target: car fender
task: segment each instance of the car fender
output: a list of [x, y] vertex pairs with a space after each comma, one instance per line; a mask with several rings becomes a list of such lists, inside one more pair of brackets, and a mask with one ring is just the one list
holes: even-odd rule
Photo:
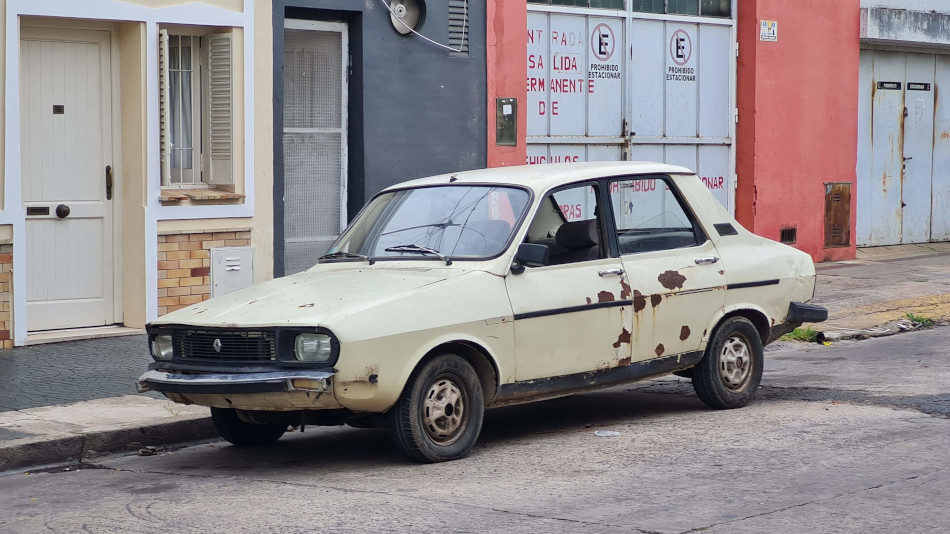
[[[509, 316], [457, 325], [356, 342], [351, 345], [352, 355], [346, 361], [340, 360], [334, 380], [334, 396], [341, 405], [353, 411], [381, 413], [387, 411], [396, 403], [415, 370], [426, 357], [436, 352], [438, 348], [455, 343], [460, 343], [475, 348], [487, 358], [497, 376], [490, 377], [496, 386], [512, 379], [514, 373], [513, 318]], [[398, 354], [400, 357], [386, 357], [386, 354]]]

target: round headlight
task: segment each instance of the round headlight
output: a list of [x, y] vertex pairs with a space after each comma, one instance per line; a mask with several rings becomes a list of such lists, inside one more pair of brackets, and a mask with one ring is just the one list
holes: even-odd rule
[[152, 356], [157, 360], [172, 360], [173, 356], [173, 344], [171, 335], [156, 335], [151, 341]]
[[298, 334], [295, 341], [295, 355], [297, 360], [305, 362], [320, 363], [329, 361], [332, 355], [332, 346], [330, 336], [325, 334], [307, 334]]

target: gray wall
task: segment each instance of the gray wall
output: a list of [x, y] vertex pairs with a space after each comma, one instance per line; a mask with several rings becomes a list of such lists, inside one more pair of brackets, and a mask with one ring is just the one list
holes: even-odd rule
[[[275, 275], [283, 274], [283, 162], [281, 142], [283, 123], [283, 18], [345, 21], [349, 23], [352, 63], [349, 100], [349, 189], [348, 214], [351, 219], [371, 196], [389, 185], [414, 178], [459, 170], [484, 167], [486, 163], [486, 109], [485, 0], [469, 0], [469, 54], [463, 57], [430, 44], [418, 37], [398, 35], [391, 23], [388, 9], [378, 0], [274, 0], [273, 5], [274, 41], [275, 161]], [[448, 44], [448, 0], [427, 0], [427, 16], [420, 33], [439, 43]]]

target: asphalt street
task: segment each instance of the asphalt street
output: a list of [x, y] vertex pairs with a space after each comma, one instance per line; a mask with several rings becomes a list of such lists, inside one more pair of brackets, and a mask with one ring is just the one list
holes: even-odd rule
[[[950, 530], [944, 509], [950, 497], [950, 327], [829, 346], [786, 344], [770, 348], [760, 399], [748, 408], [730, 411], [706, 410], [683, 379], [665, 379], [545, 402], [489, 411], [480, 441], [469, 458], [444, 464], [420, 465], [407, 462], [390, 443], [385, 431], [344, 428], [318, 428], [288, 435], [271, 448], [239, 449], [214, 440], [148, 456], [112, 456], [75, 469], [0, 476], [0, 531], [5, 532], [346, 532], [716, 532], [938, 532]], [[620, 435], [598, 437], [597, 430], [615, 431]]]

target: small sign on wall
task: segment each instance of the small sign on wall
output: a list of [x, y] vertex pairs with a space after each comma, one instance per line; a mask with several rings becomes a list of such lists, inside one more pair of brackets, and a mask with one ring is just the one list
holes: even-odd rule
[[760, 41], [777, 42], [777, 21], [771, 20], [760, 20]]

